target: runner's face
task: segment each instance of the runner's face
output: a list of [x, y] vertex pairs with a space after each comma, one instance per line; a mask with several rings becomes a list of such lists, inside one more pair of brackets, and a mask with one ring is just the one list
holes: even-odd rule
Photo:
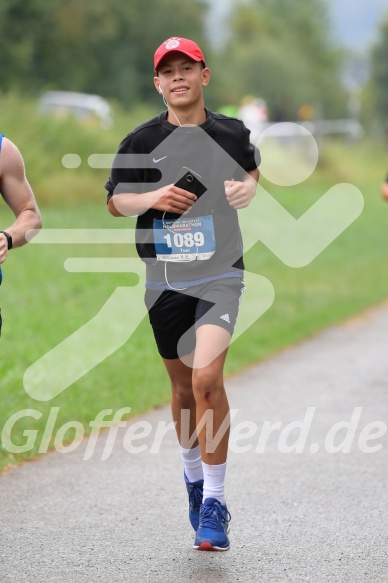
[[164, 58], [159, 68], [158, 75], [154, 80], [157, 89], [162, 88], [164, 96], [169, 104], [173, 107], [186, 107], [195, 104], [202, 99], [202, 88], [207, 85], [210, 76], [210, 72], [208, 68], [203, 69], [201, 63], [192, 60], [180, 53], [172, 53]]

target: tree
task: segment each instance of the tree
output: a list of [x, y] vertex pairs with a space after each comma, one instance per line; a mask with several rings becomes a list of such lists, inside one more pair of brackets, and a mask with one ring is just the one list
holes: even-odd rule
[[37, 39], [45, 34], [52, 10], [52, 5], [38, 0], [31, 0], [27, 3], [22, 0], [3, 0], [0, 4], [0, 52], [2, 60], [0, 71], [0, 86], [2, 91], [6, 91], [12, 88], [22, 88], [28, 90], [35, 86], [36, 78], [34, 74], [35, 61], [35, 50]]
[[[295, 0], [291, 3], [287, 0], [253, 0], [250, 2], [237, 5], [234, 13], [231, 18], [231, 36], [220, 57], [225, 64], [229, 75], [223, 77], [224, 88], [228, 87], [236, 101], [245, 94], [251, 94], [265, 98], [272, 112], [280, 102], [288, 102], [289, 114], [294, 117], [302, 104], [322, 105], [326, 115], [342, 115], [345, 108], [345, 93], [341, 86], [339, 75], [340, 68], [339, 54], [331, 46], [329, 21], [324, 0]], [[234, 84], [229, 83], [231, 76], [237, 80]]]
[[382, 23], [380, 30], [380, 37], [378, 42], [374, 48], [371, 55], [371, 79], [370, 83], [372, 88], [373, 98], [375, 113], [379, 119], [385, 122], [388, 122], [388, 40], [388, 19]]
[[0, 72], [0, 79], [2, 92], [14, 86], [25, 92], [35, 93], [45, 88], [99, 93], [104, 96], [117, 98], [124, 104], [155, 99], [152, 83], [153, 71], [152, 60], [154, 51], [161, 42], [170, 36], [186, 36], [194, 38], [201, 44], [206, 46], [202, 32], [207, 7], [199, 0], [130, 0], [81, 0], [28, 0], [3, 0], [0, 4], [0, 47], [3, 63]]

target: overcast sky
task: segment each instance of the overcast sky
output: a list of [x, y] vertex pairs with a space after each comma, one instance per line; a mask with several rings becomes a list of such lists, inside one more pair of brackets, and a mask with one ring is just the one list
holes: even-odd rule
[[337, 39], [344, 45], [359, 51], [370, 47], [377, 40], [378, 36], [379, 25], [384, 18], [388, 17], [388, 0], [329, 0]]

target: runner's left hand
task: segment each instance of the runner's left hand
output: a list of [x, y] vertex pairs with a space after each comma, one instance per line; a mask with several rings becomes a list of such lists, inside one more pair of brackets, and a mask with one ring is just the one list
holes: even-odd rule
[[0, 233], [0, 264], [2, 264], [5, 260], [7, 256], [8, 250], [8, 244], [6, 236], [2, 233]]
[[247, 207], [255, 195], [256, 194], [257, 182], [250, 175], [243, 181], [224, 181], [225, 191], [226, 197], [229, 203], [234, 209], [238, 209]]

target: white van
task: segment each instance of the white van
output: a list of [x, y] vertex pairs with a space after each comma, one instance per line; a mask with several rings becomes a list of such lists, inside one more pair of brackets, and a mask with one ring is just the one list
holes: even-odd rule
[[38, 108], [41, 113], [48, 114], [52, 114], [58, 117], [63, 117], [72, 116], [83, 121], [90, 122], [97, 121], [103, 129], [109, 129], [113, 124], [112, 111], [107, 101], [98, 95], [61, 91], [48, 91], [43, 94], [39, 100], [38, 104]]

